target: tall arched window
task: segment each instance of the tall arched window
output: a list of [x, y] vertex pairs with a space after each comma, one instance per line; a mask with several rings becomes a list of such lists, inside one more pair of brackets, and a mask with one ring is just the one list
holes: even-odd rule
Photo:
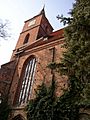
[[24, 41], [24, 43], [23, 44], [29, 43], [28, 42], [30, 35], [29, 33], [28, 33], [25, 38]]
[[22, 85], [19, 98], [19, 104], [27, 103], [28, 99], [29, 100], [31, 93], [32, 86], [34, 79], [36, 64], [36, 58], [35, 57], [31, 59], [30, 59], [27, 65], [26, 66], [23, 79], [22, 84]]

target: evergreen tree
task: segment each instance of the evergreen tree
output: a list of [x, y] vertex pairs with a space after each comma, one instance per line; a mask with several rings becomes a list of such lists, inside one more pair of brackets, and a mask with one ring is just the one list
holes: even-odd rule
[[[49, 66], [52, 68], [50, 69], [55, 69], [55, 68], [62, 74], [60, 75], [64, 75], [68, 76], [68, 90], [64, 95], [60, 97], [59, 102], [60, 103], [61, 103], [63, 107], [59, 104], [59, 108], [62, 108], [62, 112], [65, 113], [60, 116], [63, 116], [64, 114], [64, 118], [66, 115], [66, 119], [71, 120], [78, 120], [79, 118], [80, 117], [76, 118], [79, 114], [79, 110], [81, 106], [85, 107], [90, 106], [90, 0], [76, 0], [75, 5], [74, 3], [73, 8], [70, 13], [71, 14], [71, 18], [68, 18], [61, 16], [56, 17], [62, 22], [65, 24], [69, 24], [68, 25], [64, 30], [65, 39], [65, 43], [63, 47], [65, 47], [67, 51], [65, 53], [64, 51], [63, 57], [60, 63], [51, 63]], [[76, 114], [73, 113], [77, 112], [76, 113]]]
[[8, 116], [10, 112], [10, 106], [8, 104], [7, 97], [3, 97], [3, 98], [0, 104], [0, 120], [8, 120]]
[[69, 26], [65, 28], [65, 41], [67, 49], [66, 55], [65, 53], [64, 55], [63, 64], [64, 66], [66, 75], [71, 76], [73, 76], [74, 75], [79, 81], [87, 83], [88, 82], [90, 82], [90, 0], [76, 0], [76, 2], [73, 7], [73, 10], [71, 12], [71, 17], [73, 18], [69, 24]]
[[[58, 64], [51, 64], [54, 68], [58, 68], [58, 71], [60, 71], [60, 73], [68, 76], [69, 86], [70, 89], [74, 90], [74, 92], [78, 93], [82, 91], [87, 85], [88, 84], [89, 86], [90, 80], [90, 0], [76, 0], [75, 5], [74, 3], [73, 8], [70, 13], [71, 14], [71, 18], [66, 18], [62, 16], [60, 18], [58, 15], [58, 19], [59, 19], [65, 23], [68, 23], [68, 26], [64, 29], [65, 37], [65, 43], [64, 47], [68, 50], [62, 55], [64, 56], [60, 63]], [[81, 95], [79, 94], [78, 94], [79, 96]]]
[[55, 120], [53, 119], [54, 115], [54, 112], [53, 114], [54, 108], [55, 96], [54, 91], [55, 93], [55, 82], [56, 81], [52, 80], [52, 83], [50, 87], [48, 87], [44, 84], [46, 83], [42, 83], [42, 85], [37, 87], [39, 88], [36, 90], [36, 98], [32, 100], [30, 100], [28, 104], [26, 109], [27, 113], [27, 119], [30, 120], [44, 120], [42, 119], [47, 120]]

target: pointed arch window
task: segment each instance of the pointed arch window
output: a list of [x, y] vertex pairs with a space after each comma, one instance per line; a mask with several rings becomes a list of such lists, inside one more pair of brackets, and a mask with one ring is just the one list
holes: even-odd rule
[[30, 35], [29, 32], [25, 37], [23, 44], [24, 44], [28, 43]]
[[19, 104], [27, 103], [30, 98], [32, 87], [34, 79], [35, 72], [36, 66], [36, 58], [34, 57], [35, 58], [30, 59], [27, 65], [26, 66], [23, 79], [20, 93], [19, 100]]
[[25, 120], [23, 116], [20, 114], [19, 114], [13, 118], [11, 119], [14, 120]]

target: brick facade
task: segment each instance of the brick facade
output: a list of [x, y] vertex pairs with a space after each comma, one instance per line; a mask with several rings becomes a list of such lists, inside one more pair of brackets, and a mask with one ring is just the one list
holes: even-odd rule
[[7, 97], [9, 95], [9, 91], [12, 83], [13, 77], [15, 70], [16, 65], [16, 61], [12, 61], [8, 63], [1, 66], [0, 73], [0, 92], [2, 96], [3, 97]]
[[[52, 78], [52, 74], [51, 70], [47, 67], [48, 64], [55, 61], [55, 62], [59, 62], [62, 57], [62, 54], [65, 50], [62, 46], [64, 42], [63, 29], [53, 32], [53, 29], [45, 15], [44, 10], [42, 10], [38, 15], [26, 21], [25, 22], [22, 32], [21, 32], [16, 46], [14, 51], [13, 52], [10, 62], [2, 66], [1, 70], [0, 71], [0, 87], [0, 92], [2, 92], [4, 87], [7, 89], [8, 99], [9, 105], [10, 103], [12, 107], [12, 111], [9, 117], [9, 119], [13, 120], [14, 116], [17, 116], [17, 120], [18, 118], [19, 117], [24, 116], [24, 118], [20, 118], [23, 120], [25, 120], [25, 113], [23, 111], [25, 104], [21, 104], [19, 107], [18, 104], [19, 98], [21, 89], [26, 66], [30, 59], [32, 59], [34, 56], [36, 59], [36, 68], [35, 73], [34, 80], [32, 84], [31, 94], [30, 95], [30, 99], [34, 98], [35, 96], [35, 91], [33, 90], [37, 89], [37, 86], [41, 84], [43, 81], [48, 85], [46, 86], [50, 85]], [[55, 73], [56, 85], [57, 85], [56, 94], [58, 96], [62, 94], [62, 87], [67, 87], [67, 79], [65, 76], [61, 76], [57, 73]], [[30, 34], [30, 37], [28, 38], [28, 42], [24, 44], [24, 41], [27, 34]], [[7, 81], [5, 84], [3, 83], [6, 81]], [[6, 84], [7, 82], [7, 86], [6, 88]]]

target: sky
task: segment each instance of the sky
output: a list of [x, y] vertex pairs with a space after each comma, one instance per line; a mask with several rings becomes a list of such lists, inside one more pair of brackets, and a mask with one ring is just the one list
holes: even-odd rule
[[9, 26], [9, 30], [8, 30], [11, 37], [7, 38], [7, 40], [4, 40], [0, 38], [0, 65], [4, 64], [10, 61], [10, 58], [15, 47], [21, 31], [22, 31], [23, 26], [25, 21], [33, 17], [38, 14], [39, 14], [45, 4], [45, 12], [46, 16], [53, 27], [54, 29], [54, 31], [59, 29], [65, 26], [57, 20], [56, 16], [59, 15], [63, 14], [65, 16], [69, 16], [68, 13], [72, 8], [73, 4], [75, 0], [0, 0], [0, 19], [4, 20], [3, 21], [7, 20], [9, 21], [8, 28]]

